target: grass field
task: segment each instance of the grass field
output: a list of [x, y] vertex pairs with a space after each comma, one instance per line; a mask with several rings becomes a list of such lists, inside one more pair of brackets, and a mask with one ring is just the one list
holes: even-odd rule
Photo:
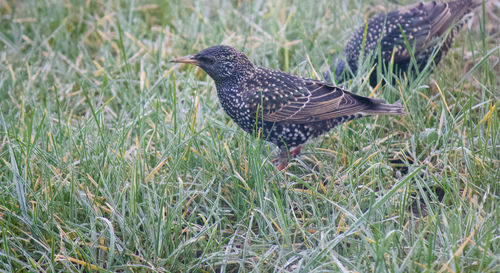
[[[0, 272], [381, 272], [500, 272], [500, 131], [498, 106], [500, 97], [500, 2], [495, 1], [485, 10], [480, 9], [457, 38], [450, 52], [432, 74], [424, 72], [413, 80], [400, 79], [399, 83], [377, 89], [372, 95], [392, 103], [398, 101], [406, 107], [407, 115], [366, 118], [353, 121], [307, 143], [302, 153], [285, 172], [278, 172], [270, 161], [277, 155], [276, 147], [246, 134], [225, 115], [218, 101], [213, 81], [197, 68], [167, 62], [174, 57], [191, 54], [209, 46], [223, 43], [241, 49], [258, 65], [315, 78], [336, 53], [341, 51], [349, 34], [373, 12], [395, 8], [396, 4], [378, 0], [200, 1], [91, 0], [85, 1], [25, 1], [0, 0]], [[373, 91], [360, 77], [354, 78], [349, 90], [367, 96]]]

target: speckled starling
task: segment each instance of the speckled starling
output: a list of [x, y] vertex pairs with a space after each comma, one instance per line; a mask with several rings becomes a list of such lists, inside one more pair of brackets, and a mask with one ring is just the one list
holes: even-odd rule
[[[422, 2], [411, 5], [386, 13], [379, 13], [370, 18], [366, 25], [359, 27], [349, 39], [342, 53], [343, 57], [333, 60], [337, 82], [341, 82], [349, 78], [353, 74], [357, 73], [360, 53], [365, 52], [364, 56], [371, 56], [376, 64], [379, 59], [383, 62], [382, 71], [385, 72], [394, 53], [394, 66], [396, 74], [407, 72], [409, 67], [414, 68], [411, 64], [411, 56], [413, 52], [419, 72], [422, 71], [429, 61], [433, 61], [437, 65], [445, 53], [449, 50], [454, 38], [464, 23], [463, 17], [481, 4], [483, 0], [458, 0], [444, 3], [430, 2]], [[370, 85], [374, 86], [378, 83], [376, 69], [370, 74]], [[323, 74], [327, 81], [330, 81], [330, 74], [328, 71]], [[407, 47], [407, 43], [410, 47], [411, 53]], [[380, 44], [380, 57], [378, 50]]]
[[382, 114], [403, 114], [403, 107], [398, 104], [385, 104], [381, 100], [364, 97], [348, 92], [327, 83], [316, 80], [304, 78], [282, 72], [259, 67], [252, 64], [245, 54], [231, 47], [221, 45], [207, 48], [193, 55], [175, 59], [171, 62], [195, 64], [204, 70], [214, 81], [216, 86], [218, 97], [225, 112], [245, 131], [251, 134], [261, 131], [262, 138], [277, 145], [280, 149], [278, 169], [282, 169], [287, 166], [289, 158], [297, 155], [300, 151], [301, 145], [310, 138], [318, 136], [328, 131], [333, 127], [341, 123], [364, 116]]

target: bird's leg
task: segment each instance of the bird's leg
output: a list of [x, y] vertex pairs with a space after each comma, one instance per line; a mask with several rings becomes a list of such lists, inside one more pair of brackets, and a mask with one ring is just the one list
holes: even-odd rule
[[287, 148], [284, 146], [280, 148], [280, 152], [278, 158], [274, 161], [278, 163], [277, 168], [280, 171], [284, 169], [288, 166], [289, 158], [289, 154]]
[[298, 155], [299, 155], [301, 151], [302, 145], [300, 145], [290, 150], [290, 158], [294, 158]]
[[285, 159], [289, 160], [288, 159], [288, 149], [287, 151], [286, 147], [282, 147], [280, 148], [280, 152], [278, 156], [278, 157], [272, 160], [272, 163], [276, 163], [284, 160]]
[[300, 153], [302, 146], [303, 145], [300, 145], [296, 147], [290, 150], [290, 151], [285, 147], [284, 146], [280, 148], [280, 152], [278, 158], [275, 159], [271, 162], [275, 163], [278, 163], [277, 168], [280, 171], [287, 167], [290, 158], [294, 158]]

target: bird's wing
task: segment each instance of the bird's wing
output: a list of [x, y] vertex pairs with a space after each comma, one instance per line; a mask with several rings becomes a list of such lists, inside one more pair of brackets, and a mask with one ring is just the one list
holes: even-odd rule
[[[361, 97], [350, 93], [332, 85], [315, 80], [303, 79], [294, 76], [279, 72], [273, 71], [272, 79], [268, 80], [258, 80], [259, 83], [263, 82], [267, 82], [266, 86], [270, 86], [270, 88], [259, 88], [255, 84], [252, 92], [247, 92], [244, 96], [244, 101], [248, 104], [252, 114], [258, 116], [257, 112], [260, 107], [263, 120], [270, 122], [283, 122], [306, 123], [315, 122], [340, 117], [358, 114], [363, 110], [369, 108], [372, 104], [380, 102], [377, 100]], [[271, 83], [277, 83], [273, 86]]]

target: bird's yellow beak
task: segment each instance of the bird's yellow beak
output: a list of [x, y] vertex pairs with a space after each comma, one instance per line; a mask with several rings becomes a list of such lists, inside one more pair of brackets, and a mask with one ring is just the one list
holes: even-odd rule
[[169, 62], [180, 63], [185, 63], [197, 65], [199, 64], [199, 61], [195, 59], [193, 55], [189, 55], [187, 56], [181, 57], [173, 59]]

